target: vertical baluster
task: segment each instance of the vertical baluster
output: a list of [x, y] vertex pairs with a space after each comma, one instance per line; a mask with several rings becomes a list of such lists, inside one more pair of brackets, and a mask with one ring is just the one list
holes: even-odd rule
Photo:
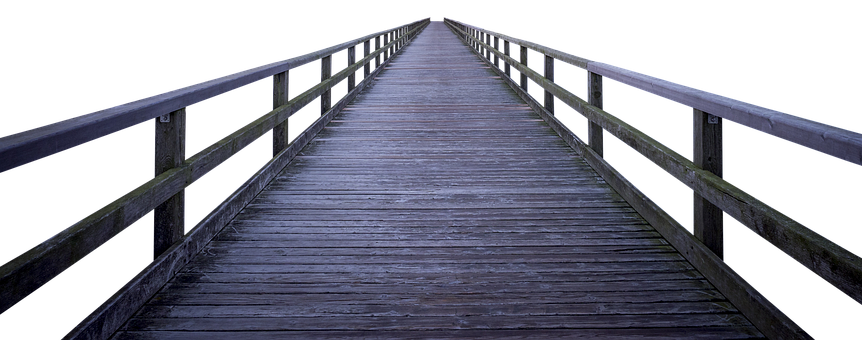
[[[355, 46], [349, 46], [347, 52], [347, 63], [348, 67], [352, 65], [356, 62], [355, 59]], [[347, 84], [348, 92], [352, 91], [355, 87], [355, 72], [353, 72], [348, 75]]]
[[[602, 76], [588, 71], [588, 103], [599, 108], [603, 108], [603, 101]], [[603, 132], [601, 127], [598, 123], [590, 122], [588, 124], [588, 144], [599, 156], [603, 156]]]
[[[394, 42], [395, 36], [395, 32], [393, 31], [389, 33], [390, 42]], [[394, 55], [394, 44], [389, 48], [390, 56]]]
[[[387, 59], [388, 61], [389, 53], [389, 48], [385, 48], [383, 53], [384, 55], [383, 59], [384, 63]], [[384, 39], [383, 45], [385, 46], [389, 44], [389, 35], [388, 33], [383, 35]]]
[[[508, 41], [504, 40], [504, 55], [506, 56], [510, 56], [510, 46]], [[510, 70], [510, 64], [506, 61], [504, 61], [504, 72], [506, 76], [511, 77]]]
[[[381, 46], [380, 43], [380, 37], [378, 36], [376, 37], [375, 38], [375, 51], [379, 50]], [[379, 67], [381, 59], [379, 54], [378, 53], [375, 57], [375, 68]]]
[[[488, 46], [492, 45], [491, 44], [490, 38], [491, 38], [490, 34], [485, 34], [485, 44]], [[490, 61], [491, 57], [490, 56], [491, 53], [489, 48], [484, 48], [485, 52], [486, 59]]]
[[[494, 39], [494, 46], [493, 44], [494, 49], [499, 51], [499, 38], [495, 36]], [[494, 56], [494, 64], [499, 70], [499, 57], [496, 53]]]
[[[366, 58], [370, 55], [370, 40], [366, 40], [363, 45], [364, 55], [363, 57]], [[364, 71], [363, 75], [364, 75], [363, 79], [368, 78], [370, 74], [370, 61], [369, 61], [364, 64]]]
[[[527, 67], [527, 62], [528, 50], [525, 46], [520, 46], [520, 63], [525, 67]], [[525, 92], [527, 91], [528, 79], [527, 75], [525, 73], [521, 72], [520, 73], [520, 84], [522, 88]]]
[[[331, 60], [332, 56], [328, 54], [328, 56], [321, 58], [321, 81], [325, 81], [331, 77]], [[331, 89], [327, 89], [321, 96], [321, 102], [320, 100], [321, 108], [321, 115], [327, 112], [331, 107]]]
[[[554, 58], [548, 55], [545, 55], [544, 70], [544, 77], [548, 80], [552, 82], [554, 81]], [[549, 91], [545, 90], [544, 93], [544, 108], [552, 114], [554, 113], [554, 97]]]
[[[485, 48], [481, 44], [477, 44], [479, 47], [480, 55], [484, 55], [485, 53]], [[480, 42], [484, 42], [485, 38], [485, 34], [484, 32], [480, 32], [479, 35], [479, 40]]]
[[[157, 176], [168, 170], [182, 165], [185, 160], [185, 124], [186, 120], [185, 107], [164, 115], [155, 119], [156, 123], [155, 136], [155, 175]], [[184, 236], [184, 189], [180, 191], [156, 207], [154, 211], [154, 258], [156, 258]]]
[[[721, 118], [699, 110], [694, 109], [694, 157], [693, 161], [695, 165], [722, 178], [723, 159], [722, 154], [722, 123]], [[694, 235], [719, 257], [723, 259], [723, 215], [722, 210], [694, 192]]]
[[488, 45], [491, 46], [491, 50], [488, 51], [488, 61], [490, 61], [492, 66], [493, 65], [497, 65], [493, 63], [497, 60], [494, 57], [494, 51], [497, 47], [497, 40], [493, 38], [495, 36], [491, 36], [487, 38], [490, 41]]
[[[273, 109], [283, 105], [287, 104], [288, 100], [289, 71], [285, 71], [274, 75], [273, 80]], [[276, 125], [273, 129], [273, 156], [277, 155], [289, 145], [288, 128], [288, 120], [286, 120], [281, 123]]]

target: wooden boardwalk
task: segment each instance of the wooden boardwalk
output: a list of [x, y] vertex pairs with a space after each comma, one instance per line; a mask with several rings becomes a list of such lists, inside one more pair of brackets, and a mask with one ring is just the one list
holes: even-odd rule
[[396, 57], [372, 85], [327, 126], [264, 191], [115, 335], [116, 339], [373, 338], [633, 338], [758, 338], [762, 334], [614, 191], [441, 22], [434, 22]]

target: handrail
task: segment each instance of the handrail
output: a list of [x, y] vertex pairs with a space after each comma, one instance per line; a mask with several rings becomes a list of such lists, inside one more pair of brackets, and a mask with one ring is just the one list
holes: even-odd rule
[[[313, 87], [188, 159], [179, 159], [177, 164], [160, 173], [156, 177], [44, 242], [0, 267], [0, 291], [4, 292], [0, 304], [0, 313], [2, 313], [149, 212], [166, 204], [168, 200], [181, 194], [186, 187], [270, 130], [286, 121], [294, 113], [318, 97], [329, 100], [327, 92], [338, 83], [383, 54], [385, 59], [389, 57], [390, 50], [403, 47], [409, 37], [417, 33], [431, 20], [425, 19], [389, 30], [380, 32], [282, 62], [271, 64], [181, 89], [0, 139], [0, 169], [9, 169], [21, 164], [22, 160], [31, 161], [156, 117], [185, 119], [178, 112], [184, 111], [184, 105], [188, 105], [269, 76], [275, 76], [275, 89], [280, 87], [279, 75], [287, 70], [317, 59], [322, 59], [322, 81]], [[368, 43], [379, 35], [392, 36], [393, 40], [371, 52], [367, 49], [364, 57], [331, 77], [327, 73], [332, 54], [360, 43]], [[181, 240], [182, 233], [168, 240], [168, 246]], [[39, 156], [20, 155], [16, 152], [33, 152]], [[322, 107], [322, 114], [332, 111], [327, 104]], [[179, 147], [182, 148], [184, 132], [180, 132]], [[43, 144], [49, 142], [57, 144], [52, 148], [46, 148]], [[182, 211], [182, 199], [173, 207]], [[273, 95], [287, 97], [285, 92]], [[157, 136], [157, 158], [160, 141]], [[161, 253], [157, 244], [156, 257]], [[277, 140], [274, 147], [280, 151]], [[352, 90], [355, 84], [348, 82]]]
[[862, 165], [862, 134], [798, 117], [674, 83], [625, 69], [579, 57], [540, 45], [511, 37], [453, 20], [447, 19], [471, 29], [498, 37], [507, 41], [512, 42], [589, 71], [702, 111], [801, 145], [850, 162]]
[[[492, 32], [447, 19], [451, 28], [467, 42], [486, 63], [497, 66], [495, 71], [514, 85], [514, 81], [487, 57], [492, 54], [523, 74], [520, 89], [526, 97], [525, 78], [532, 79], [546, 91], [546, 105], [541, 109], [552, 116], [554, 107], [548, 105], [547, 94], [556, 97], [586, 117], [590, 122], [611, 133], [690, 187], [698, 195], [716, 207], [732, 216], [858, 302], [862, 303], [862, 258], [839, 246], [749, 195], [721, 178], [720, 161], [717, 171], [710, 169], [695, 155], [695, 162], [690, 161], [631, 126], [601, 109], [601, 102], [593, 104], [578, 97], [553, 82], [553, 56], [546, 56], [546, 75], [542, 76], [525, 65], [523, 48], [521, 63], [508, 55], [508, 42], [504, 40], [506, 51], [502, 52], [489, 44]], [[596, 91], [593, 72], [603, 72], [617, 77], [623, 73], [644, 89], [655, 83], [655, 88], [646, 90], [660, 95], [675, 96], [681, 103], [695, 105], [695, 122], [701, 117], [711, 120], [712, 111], [699, 112], [699, 107], [717, 111], [728, 117], [739, 118], [744, 112], [750, 127], [766, 121], [772, 123], [768, 132], [792, 141], [775, 133], [789, 130], [790, 122], [796, 122], [797, 136], [810, 135], [822, 136], [818, 141], [802, 144], [813, 148], [827, 146], [837, 148], [842, 141], [853, 145], [862, 135], [729, 99], [603, 64], [589, 61], [585, 67], [590, 73], [590, 92]], [[718, 235], [698, 234], [698, 222], [696, 218], [695, 236], [707, 245], [711, 251], [721, 256], [721, 234], [720, 217], [710, 217], [718, 222]], [[718, 126], [718, 139], [701, 142], [719, 150], [718, 156], [720, 160], [720, 119], [710, 123]], [[784, 330], [776, 329], [776, 334], [793, 334], [795, 326], [788, 326]], [[753, 306], [753, 312], [760, 313], [773, 307]], [[521, 46], [537, 46], [546, 51], [554, 51], [558, 56], [561, 52], [530, 43]], [[599, 75], [597, 97], [601, 96], [601, 79]], [[769, 118], [764, 118], [763, 112], [776, 112]], [[572, 135], [563, 138], [574, 141], [583, 144]], [[588, 151], [601, 158], [600, 145], [597, 151]], [[715, 244], [717, 238], [718, 251], [709, 244]], [[700, 208], [695, 204], [696, 217]], [[637, 82], [650, 78], [649, 82]], [[833, 157], [840, 152], [832, 151]], [[594, 132], [590, 129], [591, 141]]]
[[[394, 32], [396, 28], [371, 34], [301, 56], [269, 64], [190, 86], [81, 116], [0, 138], [0, 173], [5, 171], [121, 130], [235, 89], [265, 78], [306, 64], [376, 37]], [[404, 26], [416, 25], [420, 20]]]

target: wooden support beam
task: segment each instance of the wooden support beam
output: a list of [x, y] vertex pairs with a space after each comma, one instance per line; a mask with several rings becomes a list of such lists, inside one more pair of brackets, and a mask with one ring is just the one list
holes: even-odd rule
[[[695, 165], [722, 178], [722, 122], [721, 118], [693, 108], [694, 136], [694, 146], [693, 161]], [[694, 235], [719, 257], [723, 259], [723, 214], [722, 210], [705, 199], [697, 193], [694, 193]]]
[[[383, 60], [384, 62], [388, 61], [390, 48], [385, 48], [384, 51], [383, 56]], [[388, 33], [383, 35], [384, 39], [383, 43], [385, 47], [389, 45], [389, 35]]]
[[[273, 110], [289, 102], [288, 94], [289, 82], [289, 70], [275, 75], [273, 77]], [[287, 119], [273, 128], [273, 156], [276, 155], [287, 147], [289, 143], [288, 128], [288, 121]]]
[[[491, 43], [491, 38], [490, 34], [485, 34], [485, 38], [484, 40], [487, 45], [490, 45]], [[490, 60], [490, 56], [491, 54], [490, 49], [486, 48], [485, 51], [485, 58], [489, 60]]]
[[[363, 56], [364, 58], [370, 55], [370, 40], [371, 39], [367, 40], [363, 43], [364, 54]], [[364, 66], [363, 79], [367, 78], [370, 74], [370, 61], [364, 64]]]
[[[528, 61], [527, 63], [528, 55], [528, 49], [524, 46], [520, 46], [520, 62], [523, 66], [528, 67]], [[526, 91], [528, 90], [528, 77], [524, 72], [520, 72], [520, 85], [523, 90]]]
[[[554, 80], [554, 58], [545, 54], [544, 76], [548, 81], [553, 82]], [[546, 110], [552, 114], [554, 114], [554, 96], [549, 91], [545, 90], [544, 93], [544, 106]]]
[[[503, 43], [503, 54], [510, 57], [512, 56], [512, 46], [509, 42], [508, 40], [504, 40]], [[503, 70], [510, 79], [512, 78], [512, 66], [507, 62], [503, 59]]]
[[[348, 48], [347, 53], [347, 66], [353, 65], [356, 61], [355, 60], [356, 56], [355, 55], [355, 46], [352, 46]], [[347, 83], [348, 92], [355, 88], [355, 73], [352, 73], [348, 76]]]
[[[376, 37], [375, 38], [375, 51], [379, 50], [381, 46], [380, 41], [380, 37], [378, 36]], [[379, 54], [378, 53], [375, 57], [375, 68], [379, 67], [380, 65], [381, 59]]]
[[[389, 33], [389, 41], [395, 41], [395, 32], [393, 31]], [[391, 47], [390, 45], [389, 51], [390, 55], [394, 55], [395, 50], [395, 46], [393, 44]]]
[[[494, 49], [499, 50], [499, 38], [495, 36], [494, 39]], [[499, 68], [499, 58], [495, 53], [494, 58], [494, 66]]]
[[[599, 108], [603, 108], [603, 101], [602, 76], [592, 72], [588, 72], [588, 102], [589, 104]], [[601, 126], [595, 122], [589, 121], [588, 124], [588, 146], [599, 155], [603, 157], [603, 132]]]
[[[155, 145], [155, 176], [159, 176], [166, 171], [178, 167], [185, 162], [185, 125], [186, 117], [184, 107], [155, 119], [156, 126]], [[154, 259], [160, 255], [184, 235], [184, 190], [181, 190], [156, 207], [154, 211]]]
[[[331, 77], [331, 55], [321, 58], [321, 81], [325, 81]], [[331, 107], [331, 89], [327, 89], [320, 97], [321, 111], [321, 115], [327, 112]]]

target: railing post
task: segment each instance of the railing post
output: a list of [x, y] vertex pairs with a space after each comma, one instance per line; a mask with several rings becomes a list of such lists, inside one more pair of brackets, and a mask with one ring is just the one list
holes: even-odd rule
[[[378, 36], [376, 37], [375, 38], [375, 51], [379, 50], [381, 46], [380, 43], [380, 37]], [[381, 59], [379, 54], [378, 53], [375, 57], [375, 68], [379, 67]]]
[[[387, 59], [388, 61], [389, 53], [389, 48], [385, 48], [383, 54], [384, 55], [383, 59], [384, 63]], [[389, 33], [387, 33], [383, 35], [384, 39], [383, 45], [385, 46], [389, 44]]]
[[[547, 80], [553, 82], [554, 80], [554, 58], [545, 54], [544, 76]], [[552, 114], [554, 114], [554, 96], [549, 91], [545, 90], [544, 95], [544, 106], [546, 110]]]
[[[603, 108], [603, 103], [602, 76], [588, 71], [588, 103], [599, 108]], [[603, 130], [599, 124], [592, 122], [588, 122], [588, 146], [600, 156], [603, 156]]]
[[[352, 65], [356, 62], [355, 59], [355, 46], [350, 46], [347, 51], [347, 65], [348, 67]], [[348, 75], [347, 84], [348, 92], [352, 91], [355, 87], [355, 72]]]
[[[520, 63], [525, 67], [527, 67], [527, 63], [528, 51], [527, 47], [521, 46], [520, 47]], [[520, 72], [520, 84], [522, 89], [526, 92], [528, 83], [528, 78], [526, 74], [522, 72]]]
[[[485, 55], [485, 47], [480, 44], [476, 44], [480, 47], [479, 48], [480, 55]], [[484, 32], [480, 32], [479, 35], [479, 41], [484, 42], [485, 40], [485, 34]]]
[[[321, 81], [325, 81], [331, 77], [331, 60], [332, 56], [330, 55], [321, 58]], [[321, 115], [327, 112], [331, 107], [331, 89], [327, 89], [321, 96], [321, 102], [320, 100], [321, 108]]]
[[[721, 118], [694, 108], [694, 154], [693, 161], [695, 165], [722, 178], [722, 123]], [[696, 193], [694, 193], [694, 236], [700, 240], [720, 258], [723, 258], [723, 211]]]
[[[494, 46], [493, 44], [494, 49], [499, 51], [499, 38], [495, 36], [494, 39]], [[494, 56], [494, 64], [499, 70], [499, 57], [496, 53]]]
[[[491, 45], [491, 43], [490, 38], [491, 38], [490, 34], [485, 34], [485, 44], [489, 46]], [[485, 52], [486, 59], [490, 61], [491, 57], [490, 58], [491, 52], [489, 48], [484, 48]]]
[[[185, 107], [159, 117], [155, 119], [156, 126], [155, 141], [155, 175], [157, 176], [168, 170], [182, 165], [185, 160], [185, 123], [186, 119]], [[184, 189], [180, 191], [156, 207], [154, 211], [154, 258], [156, 258], [184, 236]]]
[[[289, 71], [285, 71], [274, 75], [273, 80], [273, 109], [286, 104], [288, 100]], [[273, 157], [282, 151], [289, 145], [288, 128], [288, 120], [286, 120], [281, 123], [276, 125], [273, 129]]]
[[[395, 32], [393, 31], [389, 33], [389, 40], [390, 42], [394, 42], [395, 36]], [[389, 48], [390, 56], [394, 55], [395, 49], [395, 44], [394, 44]]]
[[[504, 55], [510, 57], [510, 46], [508, 41], [504, 40]], [[506, 76], [511, 77], [510, 70], [510, 64], [506, 61], [504, 61], [504, 72]]]
[[493, 65], [497, 65], [493, 62], [495, 62], [494, 53], [497, 48], [497, 41], [493, 36], [489, 36], [491, 37], [487, 37], [492, 41], [487, 45], [492, 47], [490, 51], [488, 51], [488, 61], [490, 61], [492, 66]]
[[[364, 58], [368, 57], [370, 54], [370, 40], [366, 40], [363, 45], [364, 53]], [[369, 77], [370, 73], [370, 61], [364, 64], [364, 68], [363, 79], [365, 79]]]

